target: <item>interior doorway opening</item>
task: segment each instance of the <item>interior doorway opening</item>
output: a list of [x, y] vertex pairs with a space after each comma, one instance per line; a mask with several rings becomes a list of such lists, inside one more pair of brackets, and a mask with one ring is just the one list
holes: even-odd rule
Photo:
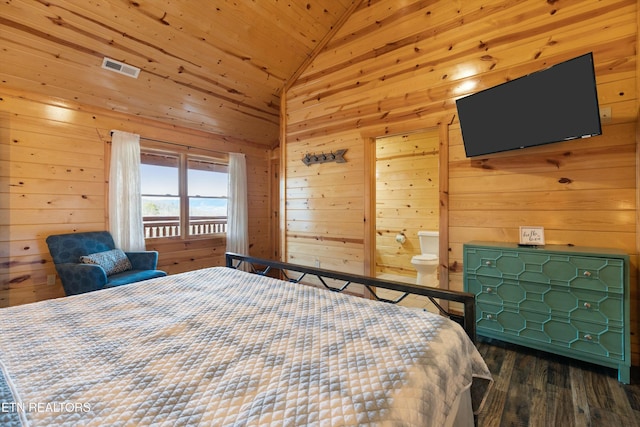
[[375, 273], [376, 277], [416, 283], [417, 272], [411, 261], [413, 256], [421, 254], [420, 244], [418, 236], [418, 231], [439, 231], [439, 131], [437, 127], [419, 132], [375, 138]]

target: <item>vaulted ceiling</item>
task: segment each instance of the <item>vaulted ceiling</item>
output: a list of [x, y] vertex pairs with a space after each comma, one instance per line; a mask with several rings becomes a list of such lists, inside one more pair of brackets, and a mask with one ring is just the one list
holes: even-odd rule
[[[354, 0], [112, 0], [5, 0], [0, 6], [0, 44], [2, 51], [0, 74], [2, 87], [33, 92], [62, 100], [68, 100], [218, 134], [227, 135], [272, 147], [278, 144], [281, 90], [299, 71], [354, 8]], [[102, 69], [104, 56], [141, 69], [138, 79]]]

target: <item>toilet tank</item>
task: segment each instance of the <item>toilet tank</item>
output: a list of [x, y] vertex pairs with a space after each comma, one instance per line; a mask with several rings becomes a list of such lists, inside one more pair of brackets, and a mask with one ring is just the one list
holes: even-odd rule
[[438, 256], [439, 252], [439, 231], [419, 231], [418, 235], [420, 243], [421, 253], [424, 254], [433, 254]]

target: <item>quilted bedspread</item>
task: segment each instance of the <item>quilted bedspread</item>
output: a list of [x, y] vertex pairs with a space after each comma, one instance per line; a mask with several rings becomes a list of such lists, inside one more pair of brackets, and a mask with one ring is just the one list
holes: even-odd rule
[[171, 426], [307, 426], [373, 425], [442, 426], [457, 396], [470, 386], [474, 376], [490, 378], [486, 365], [460, 326], [441, 316], [220, 267], [215, 267], [75, 296], [0, 309], [0, 426], [123, 426], [146, 425]]

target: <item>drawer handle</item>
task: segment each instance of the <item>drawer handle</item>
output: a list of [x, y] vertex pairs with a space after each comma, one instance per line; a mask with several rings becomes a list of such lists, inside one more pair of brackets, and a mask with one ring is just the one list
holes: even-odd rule
[[490, 266], [492, 265], [492, 262], [488, 260], [486, 262], [485, 260], [485, 265]]
[[491, 288], [487, 288], [486, 292], [489, 293], [493, 293], [493, 289]]
[[583, 275], [586, 277], [589, 277], [593, 274], [589, 271], [584, 271]]
[[493, 315], [489, 314], [485, 317], [490, 320], [494, 319], [493, 318]]
[[587, 309], [591, 308], [591, 304], [587, 302], [586, 302], [582, 305]]
[[584, 339], [585, 339], [589, 341], [590, 341], [593, 339], [592, 335], [588, 334], [587, 334], [585, 336], [584, 334]]

